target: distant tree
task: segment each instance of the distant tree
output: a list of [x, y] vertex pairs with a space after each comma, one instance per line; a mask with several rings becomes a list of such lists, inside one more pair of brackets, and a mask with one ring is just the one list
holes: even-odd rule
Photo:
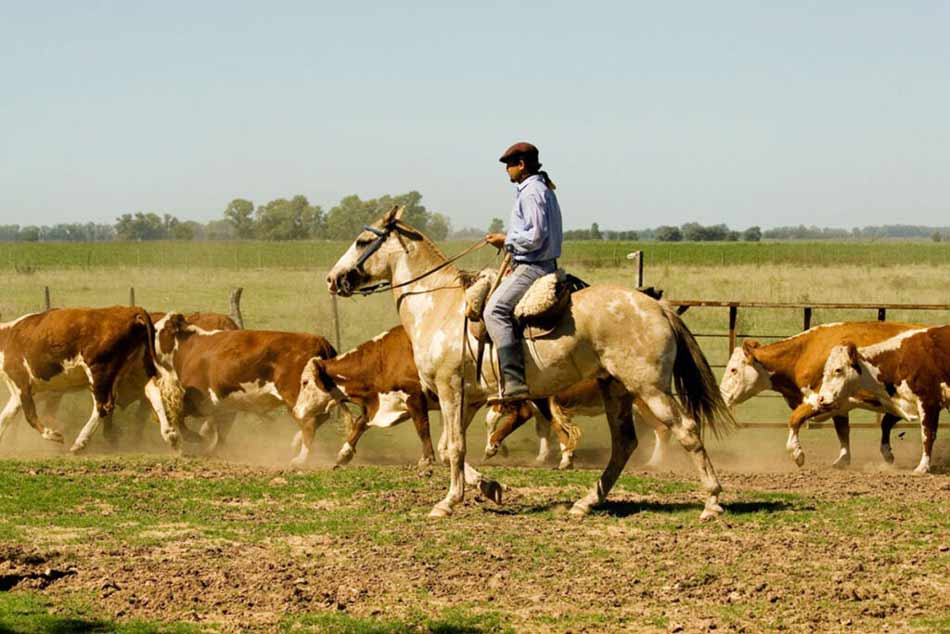
[[740, 232], [733, 230], [729, 230], [725, 239], [728, 241], [733, 242], [739, 241], [740, 237]]
[[154, 213], [146, 213], [138, 212], [134, 214], [124, 214], [118, 218], [115, 227], [116, 236], [120, 240], [132, 241], [161, 239], [167, 235], [165, 220]]
[[19, 241], [28, 242], [35, 242], [39, 240], [41, 236], [40, 228], [36, 226], [28, 226], [23, 228], [19, 231], [18, 238]]
[[761, 240], [762, 236], [762, 232], [760, 226], [752, 226], [745, 230], [742, 234], [742, 240], [748, 242], [757, 242]]
[[656, 240], [664, 242], [678, 242], [683, 239], [683, 235], [680, 229], [676, 227], [663, 225], [657, 228], [655, 232]]
[[931, 236], [931, 240], [935, 242], [941, 242], [943, 238], [942, 234], [938, 231], [934, 231], [932, 235]]
[[376, 209], [375, 201], [363, 201], [355, 194], [344, 198], [326, 214], [326, 237], [335, 240], [353, 240], [360, 231], [361, 227], [374, 221]]
[[598, 223], [594, 222], [591, 226], [590, 231], [590, 240], [603, 240], [603, 236], [600, 230]]
[[0, 228], [0, 241], [10, 242], [15, 241], [18, 239], [20, 231], [19, 225], [2, 225]]
[[314, 225], [318, 218], [322, 218], [322, 210], [318, 207], [311, 206], [305, 196], [298, 195], [289, 200], [281, 198], [274, 200], [256, 210], [256, 225], [258, 238], [269, 240], [294, 240], [308, 238]]
[[501, 218], [493, 217], [490, 224], [488, 228], [488, 233], [504, 233], [504, 222]]
[[440, 213], [432, 213], [428, 220], [428, 235], [433, 239], [438, 241], [445, 240], [451, 231], [451, 223], [448, 217]]
[[212, 220], [202, 227], [200, 232], [196, 232], [196, 237], [207, 240], [231, 240], [237, 238], [233, 225], [228, 220]]
[[232, 226], [238, 238], [243, 239], [253, 238], [255, 233], [254, 216], [254, 206], [252, 202], [248, 200], [238, 198], [231, 201], [226, 208], [224, 212], [224, 217]]

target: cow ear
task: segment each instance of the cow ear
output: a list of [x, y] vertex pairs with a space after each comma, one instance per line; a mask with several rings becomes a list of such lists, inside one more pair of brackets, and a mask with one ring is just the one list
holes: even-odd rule
[[758, 341], [747, 339], [743, 341], [742, 347], [744, 352], [747, 359], [752, 360], [754, 357], [754, 351], [761, 346]]
[[859, 374], [861, 373], [860, 354], [855, 343], [851, 342], [847, 342], [846, 345], [850, 364]]

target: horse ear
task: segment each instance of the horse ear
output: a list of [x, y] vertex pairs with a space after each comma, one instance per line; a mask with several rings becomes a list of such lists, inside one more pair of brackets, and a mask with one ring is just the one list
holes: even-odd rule
[[400, 219], [404, 208], [398, 205], [394, 205], [381, 219], [381, 223], [383, 227], [387, 227]]
[[404, 205], [400, 205], [396, 210], [395, 215], [395, 220], [399, 221], [400, 220], [401, 220], [403, 216], [405, 211], [405, 207]]
[[744, 352], [747, 359], [753, 359], [755, 350], [760, 347], [760, 343], [758, 341], [747, 339], [743, 341], [742, 347]]

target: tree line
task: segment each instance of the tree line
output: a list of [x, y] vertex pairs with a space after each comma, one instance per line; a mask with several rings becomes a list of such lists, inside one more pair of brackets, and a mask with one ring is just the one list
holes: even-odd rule
[[[327, 211], [310, 203], [304, 195], [276, 199], [257, 206], [248, 199], [236, 198], [228, 203], [220, 218], [203, 223], [191, 220], [182, 220], [168, 213], [143, 212], [123, 213], [113, 224], [85, 223], [66, 223], [49, 226], [0, 225], [0, 242], [70, 241], [75, 242], [168, 240], [304, 240], [351, 240], [363, 225], [375, 221], [381, 213], [394, 205], [405, 206], [404, 220], [436, 240], [453, 239], [476, 239], [488, 232], [504, 232], [504, 219], [494, 217], [485, 229], [470, 226], [454, 231], [448, 216], [427, 209], [422, 203], [422, 193], [411, 191], [404, 194], [364, 200], [357, 195], [349, 195]], [[738, 231], [725, 224], [707, 225], [691, 222], [677, 226], [667, 225], [637, 230], [602, 229], [596, 221], [587, 229], [564, 230], [564, 240], [699, 242], [782, 240], [833, 240], [899, 238], [929, 238], [935, 241], [950, 239], [950, 227], [935, 227], [915, 225], [890, 225], [858, 227], [846, 229], [799, 225], [763, 229], [757, 225]]]

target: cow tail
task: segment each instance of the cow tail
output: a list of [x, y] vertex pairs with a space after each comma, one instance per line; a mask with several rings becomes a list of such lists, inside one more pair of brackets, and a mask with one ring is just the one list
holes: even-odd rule
[[147, 312], [143, 311], [139, 311], [135, 317], [135, 321], [143, 327], [146, 333], [146, 340], [143, 357], [143, 366], [146, 376], [150, 379], [155, 378], [158, 374], [156, 366], [155, 331], [153, 322]]
[[737, 426], [735, 418], [723, 400], [717, 381], [697, 341], [686, 325], [668, 303], [661, 301], [660, 304], [673, 331], [676, 345], [676, 353], [673, 370], [673, 379], [678, 398], [688, 414], [692, 418], [699, 424], [701, 430], [708, 426], [717, 437]]

